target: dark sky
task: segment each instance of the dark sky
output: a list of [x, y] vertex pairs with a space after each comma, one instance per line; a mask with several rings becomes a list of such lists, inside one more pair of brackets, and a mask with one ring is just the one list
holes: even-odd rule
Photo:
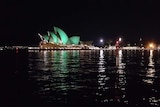
[[160, 40], [160, 0], [56, 0], [51, 1], [47, 0], [42, 1], [42, 0], [37, 1], [31, 0], [19, 0], [15, 1], [9, 0], [1, 0], [0, 3], [0, 45], [37, 45], [40, 40], [37, 34], [38, 33], [44, 34], [48, 31], [53, 31], [53, 26], [59, 27], [67, 33], [69, 37], [75, 35], [79, 35], [82, 41], [89, 40], [93, 40], [96, 45], [100, 38], [104, 38], [105, 40], [110, 39], [115, 39], [120, 36], [124, 38], [125, 41], [130, 41], [137, 40], [141, 37], [145, 40], [156, 40]]

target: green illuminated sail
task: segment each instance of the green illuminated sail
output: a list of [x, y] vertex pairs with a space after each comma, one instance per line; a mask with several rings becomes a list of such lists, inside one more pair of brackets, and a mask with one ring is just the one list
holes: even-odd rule
[[59, 35], [62, 43], [63, 45], [67, 44], [68, 38], [67, 34], [61, 29], [57, 27], [54, 27], [55, 33], [57, 32], [57, 35]]
[[57, 35], [52, 32], [50, 32], [51, 35], [53, 39], [53, 42], [56, 44], [60, 43], [59, 42], [59, 40], [57, 36], [55, 36]]
[[43, 35], [44, 40], [48, 42], [49, 38], [49, 36], [47, 35]]
[[54, 43], [54, 40], [52, 36], [50, 36], [49, 39], [48, 43], [49, 42], [50, 43]]
[[73, 44], [78, 45], [80, 40], [80, 36], [73, 36], [69, 38], [70, 44]]

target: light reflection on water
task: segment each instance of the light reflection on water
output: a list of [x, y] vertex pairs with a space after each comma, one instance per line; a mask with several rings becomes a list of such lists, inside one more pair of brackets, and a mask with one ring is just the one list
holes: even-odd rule
[[[120, 103], [136, 105], [154, 105], [158, 106], [160, 102], [160, 97], [155, 94], [160, 93], [160, 89], [157, 86], [157, 81], [159, 81], [160, 75], [155, 73], [160, 70], [159, 63], [160, 59], [157, 55], [155, 60], [154, 50], [143, 50], [135, 51], [137, 50], [132, 51], [128, 50], [119, 50], [117, 55], [117, 51], [100, 50], [56, 50], [52, 51], [29, 52], [29, 71], [30, 79], [35, 80], [39, 88], [35, 93], [42, 99], [46, 102], [67, 103], [107, 103], [111, 102], [116, 103]], [[159, 53], [157, 50], [155, 54]]]
[[[109, 74], [110, 74], [108, 70], [106, 70], [105, 63], [106, 63], [105, 61], [105, 57], [104, 57], [105, 55], [103, 50], [100, 50], [99, 63], [98, 62], [99, 66], [99, 72], [98, 70], [99, 74], [98, 77], [99, 88], [98, 86], [99, 93], [95, 93], [100, 97], [100, 102], [123, 102], [127, 104], [128, 101], [127, 101], [125, 97], [126, 97], [125, 92], [126, 94], [125, 89], [126, 79], [124, 69], [123, 71], [124, 67], [124, 63], [122, 63], [122, 50], [120, 50], [118, 51], [118, 55], [116, 55], [116, 68], [112, 70], [115, 70], [115, 75], [116, 77], [114, 78], [110, 76]], [[115, 82], [116, 83], [111, 84], [107, 84], [113, 81], [113, 78]]]
[[149, 84], [153, 84], [155, 75], [155, 71], [153, 57], [153, 50], [150, 50], [149, 53], [149, 60], [148, 67], [146, 75], [146, 77], [143, 81]]

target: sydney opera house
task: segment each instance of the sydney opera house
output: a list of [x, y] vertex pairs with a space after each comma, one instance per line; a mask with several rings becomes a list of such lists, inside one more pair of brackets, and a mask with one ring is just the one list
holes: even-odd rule
[[84, 42], [80, 41], [80, 36], [74, 36], [68, 37], [66, 33], [61, 29], [57, 27], [54, 27], [54, 31], [50, 32], [46, 32], [48, 33], [44, 35], [38, 34], [41, 40], [39, 44], [41, 50], [42, 49], [87, 49], [89, 45], [90, 46], [92, 45], [92, 41], [86, 42]]

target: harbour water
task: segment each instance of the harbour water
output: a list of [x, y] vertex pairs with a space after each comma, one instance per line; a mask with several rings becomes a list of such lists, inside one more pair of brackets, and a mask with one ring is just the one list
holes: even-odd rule
[[28, 107], [32, 106], [39, 107], [46, 107], [50, 106], [55, 107], [62, 105], [78, 106], [83, 107], [90, 106], [88, 107], [95, 106], [99, 107], [102, 106], [121, 106], [155, 107], [160, 105], [160, 50], [121, 50], [117, 51], [113, 50], [49, 50], [38, 51], [18, 50], [20, 51], [12, 50], [6, 50], [4, 51], [0, 51], [1, 65], [1, 77], [2, 85], [1, 83], [2, 91], [2, 104], [6, 107]]

